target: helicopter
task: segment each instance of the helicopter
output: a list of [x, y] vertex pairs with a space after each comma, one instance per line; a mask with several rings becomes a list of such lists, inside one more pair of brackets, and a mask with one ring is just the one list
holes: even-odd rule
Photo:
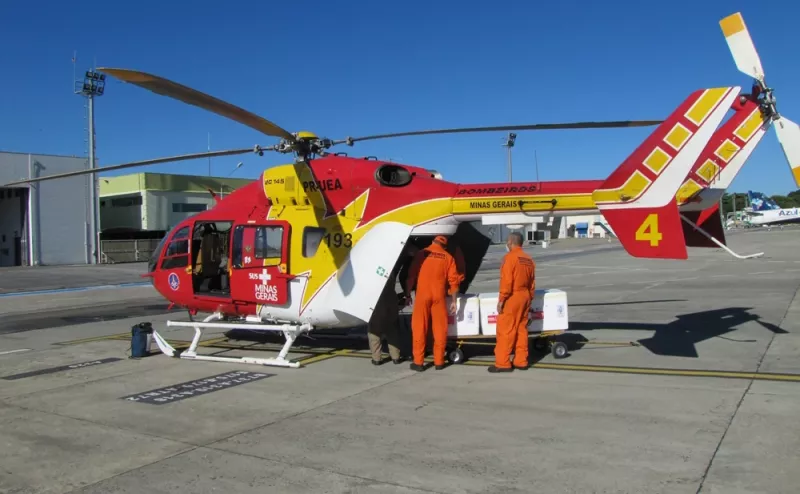
[[[165, 355], [189, 359], [294, 367], [301, 365], [286, 358], [298, 336], [318, 329], [349, 328], [367, 323], [392, 270], [412, 239], [461, 234], [467, 278], [477, 271], [489, 246], [474, 237], [481, 234], [463, 227], [473, 222], [499, 219], [509, 224], [541, 217], [602, 213], [629, 256], [652, 259], [687, 259], [689, 246], [720, 246], [741, 259], [724, 245], [724, 236], [703, 230], [714, 222], [715, 197], [730, 183], [767, 129], [760, 123], [775, 120], [771, 90], [745, 96], [738, 85], [700, 89], [689, 94], [665, 120], [544, 124], [426, 130], [331, 140], [307, 131], [291, 133], [260, 116], [196, 90], [155, 75], [129, 69], [99, 68], [99, 72], [228, 118], [281, 140], [276, 145], [181, 155], [29, 179], [19, 184], [103, 171], [208, 157], [272, 151], [294, 156], [293, 162], [266, 169], [258, 179], [216, 201], [214, 206], [175, 225], [153, 251], [146, 275], [159, 293], [173, 305], [188, 309], [191, 321], [167, 321], [167, 327], [192, 327], [196, 332], [188, 349], [178, 352], [156, 330], [151, 334]], [[332, 147], [370, 140], [419, 135], [471, 132], [630, 127], [657, 126], [654, 131], [605, 179], [589, 180], [462, 184], [446, 180], [437, 171], [412, 165], [327, 151]], [[276, 358], [222, 357], [197, 354], [197, 347], [205, 329], [269, 331], [284, 333], [285, 343]], [[718, 153], [729, 141], [739, 147], [739, 153]], [[717, 131], [731, 107], [737, 113]], [[199, 312], [211, 314], [201, 321], [191, 319]], [[778, 140], [791, 129], [787, 120]]]

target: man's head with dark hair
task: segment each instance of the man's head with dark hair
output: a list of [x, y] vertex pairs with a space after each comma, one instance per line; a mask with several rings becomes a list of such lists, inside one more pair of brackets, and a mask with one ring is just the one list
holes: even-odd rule
[[507, 239], [506, 245], [509, 250], [514, 247], [521, 247], [523, 242], [523, 238], [521, 233], [517, 232], [510, 232]]

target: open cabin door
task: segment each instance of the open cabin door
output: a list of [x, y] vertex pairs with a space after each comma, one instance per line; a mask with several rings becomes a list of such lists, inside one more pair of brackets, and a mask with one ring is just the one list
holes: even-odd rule
[[241, 224], [234, 227], [231, 255], [231, 296], [234, 303], [251, 303], [262, 305], [282, 306], [288, 302], [289, 284], [290, 277], [288, 266], [290, 226], [286, 221], [260, 221], [256, 223]]

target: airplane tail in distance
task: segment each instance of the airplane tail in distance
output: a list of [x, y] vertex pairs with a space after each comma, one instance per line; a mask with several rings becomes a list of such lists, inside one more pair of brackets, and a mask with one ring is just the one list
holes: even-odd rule
[[751, 207], [753, 211], [759, 211], [776, 210], [781, 209], [779, 205], [773, 200], [762, 193], [758, 192], [748, 191], [748, 200]]
[[709, 140], [740, 92], [740, 87], [721, 87], [695, 91], [619, 166], [593, 194], [594, 201], [630, 256], [644, 258], [687, 259], [687, 249], [676, 194]]

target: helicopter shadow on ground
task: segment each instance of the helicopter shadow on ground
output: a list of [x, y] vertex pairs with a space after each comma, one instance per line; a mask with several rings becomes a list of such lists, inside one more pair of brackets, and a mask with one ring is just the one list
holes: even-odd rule
[[638, 323], [599, 321], [578, 321], [570, 323], [570, 331], [588, 331], [605, 329], [639, 331], [654, 331], [654, 335], [635, 341], [655, 355], [698, 358], [696, 344], [712, 338], [722, 338], [735, 343], [746, 344], [757, 343], [756, 339], [734, 339], [724, 335], [736, 330], [738, 326], [750, 322], [756, 322], [769, 331], [775, 334], [784, 334], [788, 332], [773, 324], [762, 320], [758, 315], [751, 312], [752, 308], [738, 307], [725, 308], [678, 315], [675, 320], [665, 323]]

